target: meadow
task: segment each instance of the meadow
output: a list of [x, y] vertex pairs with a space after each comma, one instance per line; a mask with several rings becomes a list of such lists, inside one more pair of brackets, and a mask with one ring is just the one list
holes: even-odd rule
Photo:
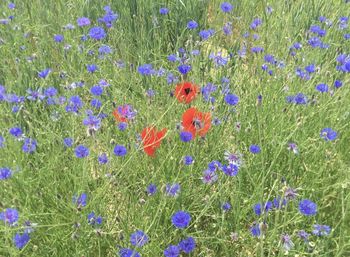
[[216, 257], [253, 256], [350, 256], [350, 0], [243, 1], [195, 0], [84, 0], [50, 1], [42, 0], [14, 1], [0, 0], [0, 256], [76, 256], [165, 257], [190, 256]]

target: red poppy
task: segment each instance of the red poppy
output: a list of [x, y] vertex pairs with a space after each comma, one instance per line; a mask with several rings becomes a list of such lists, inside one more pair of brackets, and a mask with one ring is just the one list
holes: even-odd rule
[[196, 96], [199, 91], [199, 87], [196, 85], [189, 82], [184, 82], [182, 83], [177, 85], [175, 89], [175, 96], [178, 100], [178, 101], [182, 103], [183, 102], [187, 104], [191, 102]]
[[191, 133], [192, 135], [192, 139], [194, 139], [196, 135], [202, 136], [203, 137], [207, 133], [211, 126], [211, 114], [209, 113], [203, 113], [197, 110], [197, 109], [193, 107], [188, 109], [183, 113], [182, 120], [182, 122], [183, 130]]
[[153, 127], [145, 127], [141, 133], [142, 141], [143, 141], [144, 149], [145, 153], [150, 156], [154, 156], [156, 149], [160, 147], [161, 142], [165, 136], [167, 129], [165, 128], [160, 131], [157, 131], [157, 129]]

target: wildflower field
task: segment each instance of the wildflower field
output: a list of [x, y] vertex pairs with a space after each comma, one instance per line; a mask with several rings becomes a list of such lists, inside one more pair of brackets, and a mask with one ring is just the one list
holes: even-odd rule
[[60, 1], [38, 0], [0, 1], [0, 256], [77, 256], [164, 257], [189, 256], [217, 257], [252, 256], [350, 256], [350, 0], [243, 1], [233, 0], [74, 0]]

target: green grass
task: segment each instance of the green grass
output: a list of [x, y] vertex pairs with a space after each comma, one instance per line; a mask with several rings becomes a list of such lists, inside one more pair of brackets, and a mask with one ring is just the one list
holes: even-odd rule
[[[341, 1], [232, 1], [234, 8], [233, 14], [223, 14], [220, 10], [220, 1], [198, 0], [168, 0], [163, 2], [150, 0], [108, 1], [85, 0], [67, 1], [16, 1], [16, 10], [8, 10], [6, 1], [1, 1], [2, 19], [14, 14], [15, 18], [7, 25], [0, 25], [0, 57], [0, 84], [5, 86], [8, 93], [27, 96], [26, 89], [44, 89], [53, 85], [66, 98], [79, 95], [85, 103], [80, 115], [66, 113], [64, 105], [47, 106], [44, 102], [26, 101], [17, 113], [11, 113], [12, 103], [0, 102], [0, 134], [6, 138], [5, 147], [0, 149], [0, 167], [9, 167], [13, 170], [20, 169], [9, 180], [0, 180], [0, 212], [7, 208], [17, 208], [20, 216], [18, 226], [0, 225], [0, 256], [118, 256], [118, 247], [131, 247], [128, 236], [139, 229], [146, 232], [151, 241], [139, 250], [141, 256], [163, 256], [164, 249], [171, 244], [176, 244], [187, 236], [195, 237], [197, 248], [188, 256], [350, 256], [350, 220], [349, 216], [350, 186], [350, 79], [349, 74], [336, 71], [336, 57], [342, 53], [350, 54], [350, 44], [342, 36], [350, 30], [338, 30], [337, 19], [348, 14], [349, 5]], [[197, 139], [188, 143], [181, 142], [176, 127], [181, 121], [182, 113], [189, 107], [168, 96], [176, 85], [168, 85], [165, 77], [144, 77], [137, 73], [137, 66], [151, 62], [156, 69], [162, 67], [179, 76], [176, 64], [167, 61], [167, 55], [177, 52], [179, 47], [183, 47], [189, 52], [198, 48], [202, 53], [190, 61], [192, 69], [186, 79], [200, 86], [212, 83], [218, 86], [213, 107], [199, 96], [190, 104], [221, 119], [222, 123], [217, 126], [212, 126], [204, 140]], [[89, 17], [95, 26], [107, 3], [120, 16], [103, 41], [80, 41], [81, 36], [88, 33], [88, 27], [63, 30], [63, 26], [69, 23], [76, 25], [76, 19], [83, 16]], [[100, 112], [109, 114], [94, 136], [88, 136], [82, 123], [85, 109], [90, 109], [90, 88], [102, 79], [106, 79], [110, 84], [101, 97], [102, 105]], [[213, 159], [223, 162], [225, 150], [243, 153], [244, 163], [236, 177], [229, 177], [220, 171], [217, 183], [209, 186], [201, 182], [202, 173]], [[137, 136], [143, 128], [152, 124], [160, 128], [168, 128], [168, 132], [154, 159], [144, 154]], [[268, 215], [256, 216], [253, 211], [253, 205], [283, 195], [286, 187], [298, 188], [298, 197], [283, 209], [271, 211]], [[327, 49], [314, 49], [307, 45], [307, 32], [311, 24], [319, 24], [318, 19], [322, 14], [335, 23], [322, 40], [331, 46]], [[117, 105], [130, 104], [138, 111], [135, 121], [123, 132], [119, 131], [111, 114], [114, 108], [113, 102]], [[15, 140], [7, 131], [14, 126], [20, 126], [27, 137], [35, 138], [39, 143], [34, 154], [22, 153], [22, 143]], [[29, 242], [22, 250], [17, 250], [11, 239], [15, 234], [23, 231], [23, 223], [27, 220], [37, 224]], [[296, 237], [300, 229], [311, 233], [314, 224], [326, 224], [332, 228], [330, 235], [324, 237], [310, 236], [309, 244]], [[223, 101], [221, 77], [230, 78], [230, 90], [241, 98], [234, 111]], [[190, 226], [183, 230], [175, 229], [171, 222], [171, 215], [179, 210], [186, 210], [193, 216]], [[277, 60], [283, 60], [286, 66], [282, 69], [273, 68], [274, 75], [270, 76], [260, 68], [265, 54], [273, 54]], [[235, 54], [226, 66], [216, 69], [207, 55], [222, 50]], [[318, 204], [317, 215], [310, 217], [300, 215], [297, 202], [302, 199], [309, 199]], [[313, 63], [320, 69], [307, 81], [299, 79], [295, 74], [295, 69]], [[303, 91], [315, 104], [301, 105], [287, 104], [285, 97]], [[334, 91], [334, 95], [318, 93], [315, 89], [316, 84], [326, 83], [332, 88], [335, 79], [342, 79], [344, 86]], [[87, 215], [92, 211], [104, 218], [98, 234], [87, 222]], [[164, 195], [165, 185], [174, 182], [181, 184], [181, 191], [176, 199]], [[268, 224], [267, 231], [259, 238], [251, 236], [249, 228], [255, 222]], [[327, 142], [320, 138], [320, 130], [329, 126], [339, 134], [335, 141]], [[87, 205], [79, 211], [72, 201], [73, 195], [84, 192], [88, 195]], [[87, 158], [79, 159], [74, 156], [74, 149], [79, 143], [89, 147], [91, 153]], [[290, 234], [295, 245], [287, 254], [283, 248], [280, 239], [282, 234]], [[198, 31], [210, 28], [217, 30], [215, 36], [204, 42], [200, 41]], [[101, 60], [96, 53], [103, 43], [113, 48], [113, 53]], [[116, 144], [126, 145], [129, 153], [123, 158], [113, 155], [113, 149]], [[225, 37], [221, 30], [224, 22], [233, 21], [233, 34]], [[289, 56], [289, 47], [296, 42], [301, 42], [303, 47], [295, 57]], [[248, 28], [255, 17], [263, 18], [263, 25], [255, 32]], [[50, 66], [52, 73], [45, 80], [37, 78], [37, 72]], [[158, 185], [158, 192], [153, 196], [147, 196], [145, 189], [151, 183]], [[195, 32], [186, 29], [187, 21], [194, 19], [200, 26]], [[109, 156], [108, 165], [100, 165], [96, 157], [103, 152]], [[249, 153], [250, 144], [260, 144], [262, 152], [256, 155]], [[182, 161], [184, 155], [194, 156], [195, 164], [186, 167]], [[73, 148], [65, 149], [62, 142], [64, 137], [74, 138]], [[70, 90], [66, 89], [72, 82], [85, 81], [85, 87]], [[297, 155], [287, 150], [288, 142], [295, 142], [300, 150]], [[253, 46], [264, 46], [264, 54], [251, 54], [249, 49]], [[90, 75], [86, 69], [86, 64], [97, 64], [100, 70]], [[248, 56], [240, 59], [236, 53], [246, 43]], [[242, 36], [246, 31], [259, 34], [260, 38], [256, 41]], [[228, 200], [233, 208], [225, 214], [219, 206]], [[53, 41], [54, 34], [64, 34], [64, 43], [58, 44]], [[159, 7], [167, 6], [171, 10], [167, 16], [159, 15]], [[145, 95], [148, 88], [156, 91], [155, 97], [150, 99]], [[232, 241], [229, 235], [235, 231], [240, 235], [238, 241]], [[127, 67], [120, 69], [114, 64], [122, 59]], [[271, 15], [265, 13], [268, 3], [274, 10]], [[263, 97], [262, 105], [257, 105], [257, 97], [260, 93]], [[242, 130], [236, 131], [235, 122], [240, 122]], [[28, 56], [37, 56], [32, 62], [26, 61]], [[65, 43], [71, 45], [70, 50], [64, 50]], [[94, 56], [87, 55], [89, 50], [96, 51]]]

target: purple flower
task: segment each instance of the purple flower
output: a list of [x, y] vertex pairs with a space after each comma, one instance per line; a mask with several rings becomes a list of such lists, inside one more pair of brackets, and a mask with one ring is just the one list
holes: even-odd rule
[[221, 3], [220, 7], [221, 9], [224, 13], [228, 13], [232, 11], [233, 7], [233, 5], [231, 3], [227, 2], [223, 2], [224, 3]]
[[283, 248], [287, 251], [289, 251], [294, 247], [294, 243], [292, 242], [291, 237], [287, 234], [285, 234], [281, 236], [281, 240]]
[[331, 230], [330, 226], [326, 225], [322, 225], [316, 224], [314, 226], [314, 230], [312, 232], [313, 235], [320, 236], [324, 236], [329, 235], [329, 234]]
[[21, 128], [17, 127], [12, 127], [11, 129], [10, 127], [9, 133], [16, 138], [19, 139], [23, 136], [23, 132]]
[[12, 176], [12, 172], [10, 168], [6, 167], [2, 167], [4, 168], [0, 168], [0, 180], [4, 180], [8, 179]]
[[123, 248], [119, 250], [119, 256], [122, 257], [141, 257], [141, 256], [137, 251], [127, 248]]
[[97, 85], [92, 87], [91, 86], [90, 92], [92, 95], [97, 96], [98, 96], [102, 95], [103, 92], [103, 88], [101, 86]]
[[89, 18], [85, 17], [80, 17], [82, 18], [78, 18], [77, 21], [78, 26], [82, 27], [85, 26], [89, 26], [91, 23]]
[[208, 169], [203, 172], [202, 180], [204, 184], [212, 184], [217, 181], [218, 177], [218, 176], [215, 171]]
[[101, 27], [92, 27], [89, 31], [89, 36], [93, 39], [97, 40], [101, 40], [105, 38], [106, 36], [105, 30]]
[[73, 144], [73, 139], [71, 138], [64, 138], [63, 140], [65, 148], [66, 147], [71, 147]]
[[141, 230], [137, 230], [137, 231], [132, 234], [131, 234], [130, 238], [130, 242], [133, 246], [140, 247], [141, 247], [148, 243], [149, 239], [149, 237], [142, 231]]
[[330, 128], [325, 128], [321, 130], [320, 137], [324, 139], [326, 141], [334, 141], [337, 137], [337, 132], [335, 131]]
[[126, 155], [127, 153], [127, 148], [126, 150], [125, 146], [121, 145], [116, 145], [114, 149], [114, 153], [116, 156], [120, 156], [122, 157]]
[[225, 97], [225, 102], [230, 105], [232, 106], [237, 105], [239, 101], [239, 97], [237, 95], [233, 94], [227, 94]]
[[188, 254], [194, 251], [195, 247], [196, 247], [196, 243], [194, 238], [192, 237], [187, 237], [187, 238], [179, 242], [179, 246], [182, 251], [187, 254]]
[[184, 75], [188, 73], [190, 70], [191, 72], [191, 66], [186, 64], [182, 64], [178, 66], [178, 69], [180, 73]]
[[181, 188], [180, 184], [177, 183], [171, 184], [168, 183], [167, 185], [166, 183], [165, 194], [169, 196], [174, 197], [178, 196], [179, 192], [180, 192]]
[[138, 72], [142, 75], [146, 76], [151, 75], [153, 75], [155, 72], [153, 68], [152, 64], [142, 64], [144, 65], [140, 65], [138, 68]]
[[192, 133], [186, 131], [182, 131], [181, 133], [180, 131], [180, 137], [181, 141], [186, 142], [188, 142], [192, 140]]
[[78, 208], [85, 207], [87, 203], [87, 194], [85, 193], [83, 193], [78, 196], [74, 195], [73, 198], [73, 203], [77, 205]]
[[107, 164], [108, 162], [108, 158], [106, 154], [104, 153], [98, 156], [98, 160], [100, 164]]
[[250, 28], [254, 30], [258, 28], [262, 23], [262, 19], [258, 18], [255, 18], [252, 23], [251, 22]]
[[23, 152], [27, 153], [31, 153], [35, 152], [37, 145], [37, 141], [34, 139], [30, 138], [26, 138], [24, 141], [24, 143], [22, 147]]
[[299, 209], [300, 213], [306, 216], [311, 216], [316, 215], [317, 211], [317, 205], [313, 202], [307, 199], [306, 199], [299, 201]]
[[48, 68], [46, 69], [45, 69], [41, 71], [38, 72], [38, 76], [41, 78], [45, 79], [49, 74], [51, 71], [51, 70], [52, 69]]
[[87, 70], [89, 73], [93, 73], [98, 70], [98, 66], [94, 64], [91, 64], [87, 65]]
[[310, 235], [305, 231], [304, 230], [300, 230], [300, 232], [299, 230], [297, 234], [298, 236], [298, 237], [306, 242], [307, 242]]
[[19, 218], [19, 214], [17, 210], [16, 209], [8, 208], [3, 212], [0, 212], [0, 220], [3, 220], [5, 224], [11, 225], [15, 225], [17, 222]]
[[15, 244], [16, 248], [20, 249], [24, 248], [27, 243], [29, 242], [30, 238], [29, 234], [25, 233], [21, 234], [17, 233], [13, 238], [13, 243]]
[[253, 225], [250, 229], [251, 233], [254, 237], [259, 237], [261, 233], [259, 224], [257, 224]]
[[171, 245], [167, 247], [164, 251], [164, 256], [167, 257], [178, 257], [180, 254], [180, 248], [178, 246], [174, 245]]
[[231, 204], [228, 202], [226, 202], [221, 205], [222, 210], [226, 212], [230, 210], [231, 208]]
[[165, 15], [169, 13], [169, 9], [164, 7], [160, 8], [159, 12], [161, 15]]
[[194, 29], [196, 29], [198, 27], [198, 23], [196, 21], [192, 20], [187, 23], [187, 28], [191, 30]]
[[155, 194], [157, 192], [157, 188], [155, 184], [151, 183], [147, 188], [147, 190], [146, 190], [148, 195], [150, 196]]
[[58, 43], [63, 42], [64, 38], [64, 36], [60, 34], [56, 34], [55, 36], [54, 34], [54, 41]]
[[328, 85], [326, 84], [320, 83], [322, 84], [318, 84], [315, 88], [316, 90], [322, 93], [328, 92]]
[[84, 158], [88, 156], [89, 154], [89, 149], [83, 145], [80, 145], [76, 147], [75, 150], [75, 154], [77, 158]]
[[252, 145], [249, 147], [249, 151], [254, 154], [257, 154], [261, 152], [261, 150], [260, 146], [256, 145]]
[[189, 213], [184, 211], [178, 211], [172, 216], [171, 221], [172, 219], [172, 224], [177, 228], [181, 229], [186, 228], [189, 224], [191, 220], [191, 217]]
[[224, 165], [223, 167], [223, 171], [226, 175], [231, 176], [236, 176], [238, 173], [239, 168], [237, 164], [230, 163], [229, 165]]
[[199, 35], [203, 41], [208, 39], [209, 38], [214, 35], [215, 31], [214, 29], [210, 29], [206, 30], [203, 30], [199, 32]]
[[185, 156], [183, 160], [185, 165], [190, 165], [194, 163], [194, 160], [192, 156], [186, 155], [188, 156]]

